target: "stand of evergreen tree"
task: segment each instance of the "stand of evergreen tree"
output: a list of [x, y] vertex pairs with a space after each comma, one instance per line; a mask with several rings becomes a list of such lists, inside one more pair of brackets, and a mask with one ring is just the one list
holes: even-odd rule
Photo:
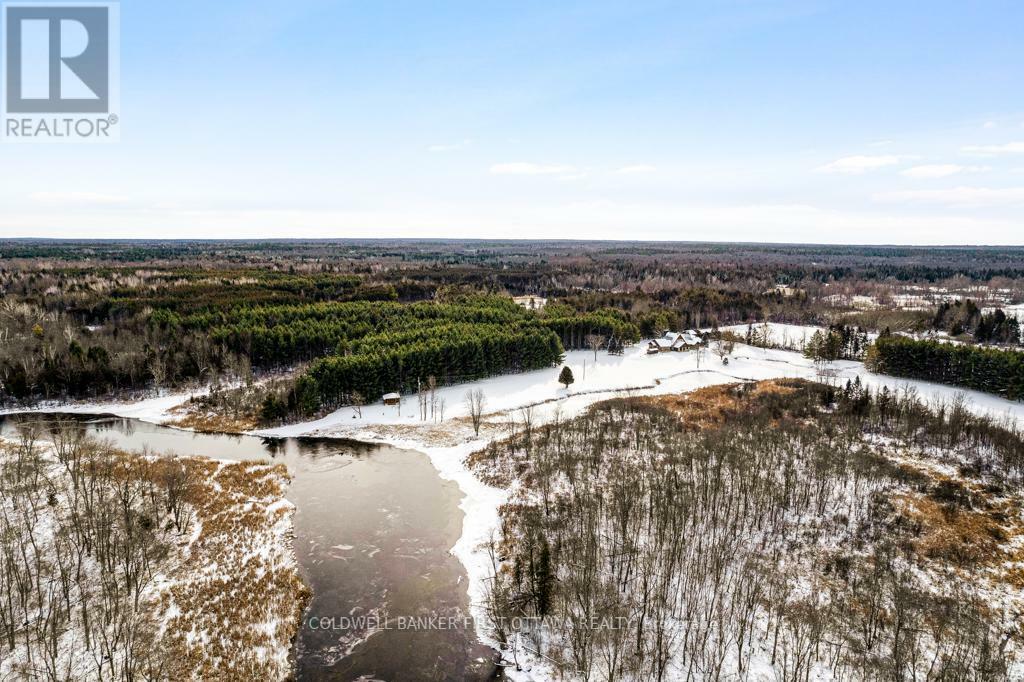
[[588, 347], [587, 336], [598, 335], [608, 338], [616, 338], [620, 344], [629, 344], [638, 342], [642, 335], [639, 327], [625, 318], [625, 314], [613, 309], [582, 313], [565, 311], [550, 306], [551, 310], [546, 312], [542, 320], [543, 325], [557, 333], [565, 349], [584, 349]]
[[969, 333], [975, 342], [1006, 345], [1016, 345], [1021, 343], [1021, 330], [1019, 321], [1014, 316], [1009, 316], [1001, 308], [985, 314], [974, 301], [968, 299], [941, 303], [937, 310], [932, 323], [934, 329], [947, 332], [955, 338]]
[[829, 362], [837, 360], [862, 360], [869, 346], [867, 332], [861, 328], [844, 325], [831, 325], [824, 333], [817, 331], [813, 334], [804, 351], [805, 356], [815, 360], [819, 360]]
[[381, 343], [358, 345], [358, 352], [316, 360], [297, 381], [295, 391], [300, 411], [311, 413], [324, 408], [331, 409], [350, 404], [355, 394], [372, 403], [389, 391], [412, 392], [431, 376], [441, 385], [469, 381], [498, 374], [550, 367], [562, 359], [563, 350], [557, 336], [549, 330], [529, 325], [507, 330], [492, 325], [443, 327], [432, 333], [421, 332], [414, 338], [400, 334], [394, 335], [396, 342], [390, 343], [386, 334], [380, 337]]
[[[81, 322], [68, 315], [53, 319], [7, 314], [8, 331], [19, 340], [20, 353], [11, 344], [0, 358], [0, 404], [43, 398], [89, 397], [154, 387], [176, 387], [190, 381], [215, 381], [220, 377], [250, 378], [252, 372], [293, 368], [304, 363], [314, 363], [302, 381], [283, 393], [267, 398], [265, 414], [308, 414], [319, 407], [343, 404], [354, 391], [370, 401], [389, 391], [409, 391], [432, 375], [440, 384], [469, 380], [504, 372], [534, 369], [557, 364], [564, 350], [558, 337], [535, 312], [525, 310], [505, 296], [461, 295], [435, 301], [405, 304], [387, 300], [333, 301], [263, 305], [242, 300], [233, 305], [171, 306], [146, 311], [92, 330], [80, 327]], [[568, 317], [566, 325], [592, 329], [591, 323], [577, 325]]]
[[897, 376], [938, 382], [996, 394], [1012, 400], [1024, 400], [1024, 352], [941, 342], [930, 340], [918, 340], [898, 335], [883, 335], [872, 346], [867, 355], [867, 367], [873, 371]]

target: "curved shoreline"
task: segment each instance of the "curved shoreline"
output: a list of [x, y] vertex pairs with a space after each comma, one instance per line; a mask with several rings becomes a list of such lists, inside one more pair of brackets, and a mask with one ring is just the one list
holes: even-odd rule
[[[707, 367], [699, 367], [694, 356], [684, 353], [652, 358], [650, 368], [668, 369], [667, 362], [674, 371], [646, 373], [646, 381], [636, 381], [636, 371], [611, 376], [620, 380], [618, 385], [606, 385], [574, 393], [562, 392], [550, 385], [557, 370], [541, 370], [529, 374], [551, 377], [523, 390], [524, 375], [512, 375], [475, 382], [492, 390], [500, 390], [504, 382], [512, 386], [496, 400], [499, 408], [487, 414], [482, 436], [474, 434], [455, 405], [443, 425], [419, 422], [403, 423], [388, 415], [374, 422], [376, 409], [387, 414], [381, 405], [363, 406], [364, 418], [355, 424], [345, 408], [319, 420], [244, 434], [273, 438], [308, 436], [327, 439], [347, 439], [418, 451], [426, 454], [442, 479], [456, 482], [463, 496], [459, 506], [464, 515], [461, 535], [451, 550], [464, 566], [468, 577], [467, 591], [473, 616], [477, 623], [486, 623], [482, 602], [491, 568], [482, 546], [499, 527], [498, 508], [508, 499], [509, 491], [486, 485], [464, 463], [468, 455], [507, 435], [509, 422], [524, 408], [533, 408], [533, 425], [578, 414], [592, 404], [619, 394], [651, 395], [688, 392], [709, 385], [787, 377], [817, 379], [813, 364], [797, 352], [755, 348], [739, 344], [726, 373], [706, 359]], [[845, 381], [858, 376], [865, 385], [901, 390], [912, 389], [927, 397], [947, 398], [959, 393], [967, 394], [973, 411], [1004, 416], [1009, 420], [1024, 421], [1024, 404], [940, 384], [869, 374], [860, 362], [836, 362], [837, 375], [830, 380]], [[106, 413], [187, 431], [195, 431], [165, 423], [171, 416], [166, 412], [196, 393], [153, 398], [133, 404], [117, 403], [75, 406], [72, 410], [57, 410], [78, 414]], [[477, 636], [481, 642], [498, 649], [497, 643], [478, 627]], [[588, 362], [590, 353], [577, 350], [566, 359]], [[476, 384], [464, 384], [449, 389], [452, 397]], [[527, 396], [533, 398], [517, 404], [505, 399]], [[52, 409], [16, 410], [20, 412], [54, 411]], [[439, 431], [449, 437], [440, 442], [436, 439]]]

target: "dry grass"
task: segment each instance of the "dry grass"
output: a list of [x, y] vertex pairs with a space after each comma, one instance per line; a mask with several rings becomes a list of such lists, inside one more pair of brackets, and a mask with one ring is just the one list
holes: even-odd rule
[[[797, 389], [786, 380], [771, 380], [750, 384], [730, 384], [706, 387], [686, 394], [657, 396], [639, 399], [645, 402], [663, 407], [678, 415], [686, 426], [695, 430], [719, 427], [742, 409], [745, 402], [770, 394], [789, 394]], [[739, 387], [747, 386], [741, 394]]]
[[287, 654], [310, 594], [298, 575], [290, 544], [293, 507], [282, 499], [289, 478], [285, 466], [244, 462], [228, 463], [186, 458], [190, 480], [196, 483], [187, 498], [196, 511], [199, 533], [190, 546], [188, 559], [177, 568], [157, 597], [158, 620], [164, 623], [158, 643], [170, 653], [171, 679], [234, 680], [260, 680], [285, 679], [291, 675]]
[[967, 479], [951, 477], [929, 468], [901, 462], [899, 466], [930, 482], [926, 493], [906, 493], [893, 496], [894, 507], [903, 519], [910, 522], [918, 534], [913, 543], [915, 551], [925, 558], [969, 568], [986, 568], [994, 586], [1002, 585], [1018, 592], [1024, 590], [1024, 498], [1019, 494], [998, 497], [989, 487]]
[[1006, 543], [1009, 538], [1007, 529], [993, 518], [991, 513], [981, 512], [941, 503], [929, 496], [917, 494], [897, 494], [892, 500], [899, 513], [919, 530], [913, 546], [920, 555], [930, 559], [948, 561], [964, 566], [971, 565], [995, 565], [1007, 560]]
[[500, 420], [496, 414], [485, 416], [480, 428], [480, 435], [475, 434], [469, 417], [450, 417], [439, 423], [418, 420], [414, 422], [392, 424], [365, 423], [354, 419], [351, 425], [343, 424], [333, 427], [322, 434], [331, 437], [345, 437], [354, 439], [375, 441], [380, 440], [395, 441], [406, 440], [413, 441], [427, 447], [451, 447], [476, 439], [500, 439], [512, 433], [508, 420]]
[[[131, 612], [138, 639], [125, 645], [125, 653], [161, 680], [283, 680], [291, 677], [290, 648], [310, 593], [300, 579], [292, 546], [292, 519], [294, 507], [283, 498], [290, 479], [285, 465], [253, 462], [225, 462], [199, 458], [147, 456], [115, 450], [98, 441], [83, 441], [80, 472], [128, 491], [153, 491], [131, 499], [133, 508], [153, 494], [161, 499], [145, 513], [159, 510], [153, 531], [161, 550], [152, 552], [152, 579], [142, 592], [139, 604], [123, 604], [119, 607]], [[183, 507], [193, 514], [180, 536], [162, 496], [173, 481]], [[41, 450], [51, 485], [70, 474], [57, 464], [53, 450], [48, 444]], [[86, 651], [88, 641], [76, 636], [68, 640], [73, 660], [91, 662], [99, 649]], [[13, 458], [14, 446], [0, 440], [0, 458]], [[50, 515], [66, 506], [42, 501], [39, 508]], [[52, 517], [57, 527], [66, 522], [61, 516]], [[49, 488], [40, 486], [37, 493], [44, 496]], [[76, 668], [84, 677], [87, 666]]]
[[202, 433], [227, 433], [238, 434], [248, 432], [259, 428], [260, 424], [258, 419], [253, 415], [238, 417], [231, 417], [227, 415], [195, 411], [179, 410], [186, 413], [184, 417], [168, 422], [167, 425], [179, 428], [190, 429]]
[[898, 514], [917, 528], [918, 535], [911, 545], [921, 558], [935, 566], [955, 566], [963, 577], [983, 589], [995, 603], [1006, 603], [1017, 617], [1007, 632], [1018, 641], [1024, 640], [1024, 531], [1024, 502], [1020, 497], [989, 499], [983, 490], [975, 490], [976, 496], [973, 501], [979, 508], [972, 509], [937, 500], [930, 494], [901, 494], [894, 496], [893, 501]]

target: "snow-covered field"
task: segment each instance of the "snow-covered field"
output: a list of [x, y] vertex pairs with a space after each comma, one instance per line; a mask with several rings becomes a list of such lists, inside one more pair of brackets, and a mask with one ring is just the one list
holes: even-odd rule
[[[825, 332], [825, 328], [818, 326], [798, 325], [769, 322], [751, 325], [746, 324], [734, 325], [722, 328], [723, 331], [729, 331], [737, 335], [741, 338], [746, 338], [749, 329], [756, 337], [765, 339], [767, 344], [778, 349], [802, 352], [816, 332]], [[867, 337], [871, 342], [879, 336], [876, 332], [867, 332]]]
[[[914, 391], [925, 400], [946, 400], [963, 393], [972, 411], [1024, 423], [1024, 405], [990, 395], [939, 384], [870, 374], [860, 362], [842, 361], [834, 363], [829, 378], [819, 378], [813, 363], [798, 352], [756, 348], [739, 343], [727, 366], [711, 353], [673, 352], [647, 356], [644, 342], [617, 356], [587, 351], [569, 351], [563, 363], [571, 368], [576, 381], [567, 390], [558, 382], [559, 368], [495, 377], [475, 382], [437, 389], [436, 399], [444, 404], [444, 422], [420, 419], [416, 396], [406, 396], [401, 406], [364, 405], [361, 416], [347, 407], [318, 420], [257, 432], [261, 435], [282, 437], [308, 435], [354, 439], [419, 450], [428, 455], [442, 478], [456, 482], [464, 496], [460, 506], [465, 514], [462, 535], [452, 550], [466, 567], [469, 578], [469, 594], [478, 622], [483, 622], [482, 600], [486, 581], [491, 569], [488, 557], [481, 548], [498, 528], [498, 507], [506, 501], [508, 492], [483, 484], [463, 464], [467, 455], [508, 434], [511, 421], [523, 421], [523, 408], [529, 407], [532, 424], [578, 415], [594, 403], [623, 394], [648, 395], [681, 393], [716, 384], [789, 377], [844, 382], [858, 377], [865, 386], [901, 391]], [[128, 404], [77, 405], [65, 411], [113, 414], [163, 424], [177, 418], [168, 411], [186, 401], [191, 394], [175, 394]], [[467, 391], [481, 389], [486, 397], [485, 421], [479, 435], [473, 433], [464, 399]], [[772, 336], [797, 346], [802, 339], [808, 339], [817, 328], [771, 324]], [[748, 325], [729, 328], [742, 336]]]
[[766, 323], [752, 325], [744, 324], [725, 327], [721, 330], [731, 332], [745, 339], [748, 330], [766, 340], [768, 344], [783, 349], [798, 351], [802, 351], [815, 333], [820, 331], [824, 331], [822, 327], [786, 324], [766, 322]]

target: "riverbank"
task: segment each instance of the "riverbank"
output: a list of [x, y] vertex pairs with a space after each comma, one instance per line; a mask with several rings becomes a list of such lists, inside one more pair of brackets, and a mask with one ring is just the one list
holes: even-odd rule
[[[499, 527], [498, 508], [508, 500], [508, 491], [484, 484], [465, 465], [467, 456], [529, 423], [533, 426], [578, 415], [597, 402], [621, 395], [661, 395], [687, 393], [699, 388], [739, 381], [784, 378], [819, 379], [836, 382], [859, 379], [862, 385], [899, 391], [913, 391], [926, 400], [949, 400], [957, 394], [965, 395], [970, 410], [1019, 422], [1024, 420], [1024, 405], [993, 396], [942, 385], [870, 374], [860, 362], [835, 362], [829, 377], [819, 377], [813, 363], [797, 352], [754, 348], [739, 343], [727, 366], [708, 352], [702, 358], [693, 352], [646, 355], [643, 346], [631, 348], [621, 357], [576, 350], [567, 354], [563, 364], [571, 368], [576, 381], [567, 389], [557, 382], [558, 368], [492, 378], [476, 382], [437, 389], [433, 403], [444, 407], [422, 420], [416, 398], [410, 396], [399, 406], [369, 405], [358, 411], [348, 407], [315, 421], [254, 432], [270, 437], [311, 436], [378, 443], [425, 452], [443, 480], [456, 482], [463, 496], [459, 506], [464, 515], [461, 534], [451, 551], [466, 568], [472, 613], [477, 623], [486, 623], [483, 600], [491, 566], [485, 547]], [[176, 418], [172, 409], [188, 400], [189, 394], [152, 399], [131, 405], [105, 404], [75, 412], [105, 412], [157, 423], [171, 423]], [[480, 389], [488, 400], [479, 433], [475, 432], [463, 399], [467, 391]], [[497, 642], [484, 630], [478, 635], [486, 643], [497, 648]]]
[[51, 585], [37, 595], [11, 589], [7, 605], [23, 624], [3, 652], [0, 677], [41, 674], [42, 669], [69, 678], [152, 676], [175, 679], [284, 680], [291, 676], [290, 651], [309, 592], [299, 577], [293, 544], [294, 506], [283, 498], [291, 479], [284, 465], [128, 453], [78, 436], [74, 430], [46, 432], [26, 426], [18, 440], [0, 440], [0, 468], [4, 473], [5, 548], [26, 561], [4, 564], [20, 574], [19, 585]]
[[[951, 400], [957, 394], [965, 395], [970, 410], [1015, 422], [1024, 422], [1024, 404], [1010, 402], [994, 396], [943, 385], [870, 374], [860, 362], [835, 362], [829, 377], [819, 377], [815, 364], [797, 352], [756, 348], [739, 343], [727, 366], [708, 353], [701, 359], [694, 353], [667, 353], [648, 357], [642, 347], [629, 349], [624, 356], [595, 355], [585, 351], [569, 352], [565, 361], [577, 379], [569, 391], [557, 383], [558, 368], [502, 377], [437, 390], [437, 397], [446, 403], [444, 422], [419, 419], [417, 403], [398, 406], [371, 405], [362, 407], [361, 415], [346, 407], [322, 419], [258, 432], [270, 436], [310, 436], [353, 439], [418, 450], [427, 454], [442, 478], [456, 482], [465, 497], [459, 505], [465, 515], [462, 535], [452, 550], [466, 567], [473, 615], [477, 623], [487, 623], [484, 600], [492, 567], [485, 547], [500, 527], [499, 508], [509, 500], [509, 491], [482, 483], [464, 463], [469, 455], [523, 427], [527, 421], [533, 426], [578, 416], [595, 403], [620, 395], [676, 395], [715, 385], [782, 378], [799, 378], [843, 383], [859, 379], [862, 384], [873, 388], [888, 387], [891, 391], [914, 392], [927, 401]], [[483, 390], [488, 402], [479, 433], [475, 432], [461, 396], [470, 390]], [[498, 649], [498, 642], [487, 632], [479, 632], [482, 641]]]

